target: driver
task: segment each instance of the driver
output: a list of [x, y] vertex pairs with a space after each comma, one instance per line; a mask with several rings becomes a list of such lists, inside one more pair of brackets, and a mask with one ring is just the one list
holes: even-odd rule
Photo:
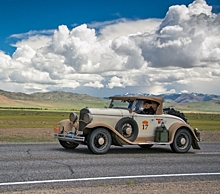
[[148, 114], [152, 115], [155, 114], [155, 111], [152, 106], [152, 102], [150, 100], [146, 100], [143, 105], [143, 110], [139, 113], [142, 114]]

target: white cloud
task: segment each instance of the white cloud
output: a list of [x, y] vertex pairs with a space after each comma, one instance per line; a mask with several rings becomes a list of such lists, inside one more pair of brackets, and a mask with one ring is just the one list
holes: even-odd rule
[[94, 82], [90, 82], [83, 85], [86, 86], [97, 88], [100, 89], [98, 88], [102, 88], [105, 86], [97, 81]]
[[186, 90], [182, 90], [181, 93], [190, 93]]
[[167, 35], [165, 34], [169, 35], [176, 36], [176, 33], [181, 33], [183, 30], [183, 28], [178, 25], [173, 25], [175, 26], [165, 26], [165, 27], [161, 29], [160, 33], [163, 35], [163, 34]]
[[30, 46], [26, 45], [22, 45], [22, 46], [17, 48], [15, 52], [13, 54], [12, 58], [15, 60], [23, 62], [31, 62], [31, 60], [35, 54], [36, 53]]
[[176, 92], [176, 90], [174, 89], [172, 89], [168, 91], [165, 93], [172, 94], [172, 93], [175, 94]]
[[101, 29], [100, 32], [101, 36], [98, 38], [108, 40], [112, 40], [121, 36], [128, 36], [132, 34], [141, 34], [144, 32], [150, 33], [155, 31], [158, 27], [158, 23], [159, 25], [161, 21], [161, 19], [145, 19], [134, 21], [123, 19], [119, 20], [117, 20], [113, 22], [108, 22], [109, 25], [106, 25], [106, 23], [102, 24], [103, 23], [99, 24]]
[[210, 72], [212, 76], [216, 76], [219, 77], [220, 75], [220, 69], [215, 69]]
[[22, 39], [19, 41], [15, 43], [17, 44], [13, 44], [11, 45], [18, 48], [26, 45], [30, 47], [35, 50], [40, 49], [38, 48], [42, 48], [46, 46], [47, 46], [47, 45], [51, 39], [52, 38], [48, 36], [40, 35], [38, 33], [38, 35], [27, 37], [26, 39]]
[[[57, 90], [80, 91], [84, 89], [86, 94], [86, 88], [92, 88], [97, 89], [97, 95], [103, 96], [107, 90], [112, 90], [112, 94], [120, 88], [124, 91], [127, 88], [135, 89], [139, 92], [153, 93], [155, 94], [169, 92], [180, 92], [186, 90], [191, 92], [200, 90], [204, 93], [216, 93], [220, 94], [220, 88], [216, 87], [220, 80], [220, 14], [216, 15], [211, 12], [212, 7], [208, 6], [204, 0], [196, 0], [188, 6], [182, 5], [171, 6], [168, 11], [164, 19], [150, 19], [131, 21], [123, 18], [119, 20], [100, 23], [85, 24], [69, 29], [64, 25], [59, 26], [57, 30], [41, 31], [32, 31], [22, 34], [15, 34], [10, 37], [19, 39], [14, 45], [16, 50], [11, 57], [0, 50], [0, 88], [25, 92]], [[98, 33], [94, 30], [98, 28]]]
[[200, 15], [202, 13], [208, 15], [212, 15], [211, 11], [212, 9], [212, 7], [207, 5], [205, 0], [196, 0], [187, 7], [189, 7], [189, 11], [190, 15]]
[[40, 31], [32, 30], [28, 32], [24, 33], [16, 34], [14, 34], [10, 36], [11, 38], [24, 39], [31, 37], [37, 36], [40, 35], [40, 36], [51, 35], [53, 34], [54, 30], [42, 30]]
[[122, 83], [120, 78], [115, 76], [114, 77], [113, 76], [108, 84], [108, 87], [111, 89], [115, 87], [125, 87]]

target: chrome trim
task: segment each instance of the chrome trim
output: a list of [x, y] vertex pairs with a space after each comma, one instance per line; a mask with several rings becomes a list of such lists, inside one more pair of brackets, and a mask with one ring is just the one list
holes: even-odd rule
[[77, 121], [78, 117], [79, 116], [75, 113], [73, 112], [69, 114], [69, 120], [74, 123]]
[[92, 113], [85, 113], [83, 117], [83, 121], [86, 123], [90, 123], [92, 121], [93, 117], [91, 114]]
[[90, 114], [91, 114], [88, 108], [84, 108], [80, 110], [79, 125], [78, 131], [83, 131], [83, 130], [86, 126], [88, 124], [90, 123], [86, 123], [84, 120], [84, 115], [89, 113]]
[[65, 134], [55, 133], [54, 136], [54, 138], [57, 138], [59, 140], [64, 141], [77, 143], [81, 143], [85, 142], [85, 137], [80, 136], [76, 136], [73, 134]]

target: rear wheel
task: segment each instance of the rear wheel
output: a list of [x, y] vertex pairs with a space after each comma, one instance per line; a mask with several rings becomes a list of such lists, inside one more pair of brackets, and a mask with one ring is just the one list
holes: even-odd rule
[[79, 144], [72, 142], [68, 142], [59, 140], [59, 142], [63, 148], [64, 147], [66, 149], [75, 149]]
[[89, 133], [87, 141], [87, 145], [90, 151], [95, 154], [105, 154], [110, 148], [112, 141], [112, 140], [110, 132], [106, 129], [102, 128], [98, 128], [94, 130], [93, 130]]
[[172, 144], [170, 144], [171, 149], [175, 152], [180, 153], [184, 153], [188, 152], [192, 144], [192, 138], [190, 132], [186, 129], [179, 129], [176, 133]]

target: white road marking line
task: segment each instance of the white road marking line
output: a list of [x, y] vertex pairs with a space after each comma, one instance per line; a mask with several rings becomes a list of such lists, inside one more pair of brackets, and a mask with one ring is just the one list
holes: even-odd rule
[[200, 153], [196, 153], [194, 154], [205, 155], [213, 155], [220, 154], [220, 152], [198, 152]]
[[218, 173], [195, 173], [177, 174], [170, 174], [152, 175], [142, 175], [126, 176], [108, 177], [102, 177], [86, 178], [68, 179], [49, 180], [34, 181], [16, 182], [0, 183], [0, 186], [6, 186], [17, 185], [32, 184], [49, 183], [64, 182], [68, 182], [85, 181], [103, 180], [118, 179], [125, 179], [142, 178], [152, 178], [169, 177], [173, 177], [190, 176], [207, 176], [220, 175], [220, 172], [216, 172]]

